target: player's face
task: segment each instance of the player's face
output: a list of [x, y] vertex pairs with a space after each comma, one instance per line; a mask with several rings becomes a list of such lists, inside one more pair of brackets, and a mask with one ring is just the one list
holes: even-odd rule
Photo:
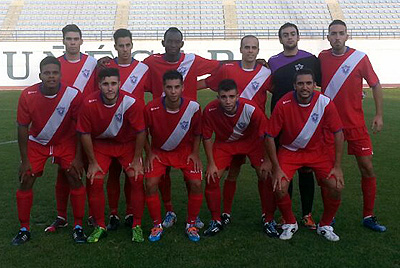
[[101, 91], [103, 98], [104, 102], [107, 104], [112, 104], [116, 103], [118, 97], [120, 82], [118, 77], [116, 76], [110, 76], [105, 78], [99, 82], [99, 87]]
[[182, 81], [179, 79], [173, 79], [171, 80], [166, 80], [163, 86], [166, 98], [171, 102], [173, 103], [179, 101], [180, 101], [181, 95], [182, 95], [183, 87]]
[[283, 29], [282, 28], [281, 35], [279, 38], [281, 44], [283, 45], [284, 49], [293, 49], [297, 47], [299, 39], [300, 39], [299, 35], [297, 33], [296, 29], [293, 27], [287, 27]]
[[232, 89], [228, 91], [219, 91], [218, 96], [217, 96], [219, 100], [220, 104], [224, 111], [225, 112], [229, 114], [233, 114], [236, 112], [237, 108], [237, 102], [239, 97], [238, 93], [236, 89]]
[[316, 84], [313, 80], [313, 79], [312, 75], [308, 74], [304, 74], [306, 75], [298, 75], [296, 81], [294, 85], [296, 92], [298, 101], [301, 103], [309, 103], [310, 100]]
[[162, 45], [166, 48], [165, 49], [166, 54], [176, 55], [180, 53], [181, 48], [182, 48], [184, 43], [182, 40], [182, 38], [179, 32], [168, 32], [166, 36], [165, 35], [165, 40], [162, 41]]
[[345, 26], [343, 25], [332, 25], [329, 29], [329, 34], [328, 32], [327, 38], [329, 41], [333, 50], [337, 51], [341, 51], [344, 52], [345, 44], [348, 38], [347, 30]]
[[61, 75], [60, 68], [58, 65], [54, 64], [48, 64], [43, 66], [41, 71], [39, 75], [39, 77], [43, 84], [43, 87], [49, 89], [53, 89], [59, 86]]
[[257, 39], [253, 37], [246, 37], [242, 42], [242, 44], [240, 48], [240, 51], [242, 55], [242, 60], [246, 62], [255, 62], [257, 58], [257, 56], [259, 52], [259, 43]]
[[116, 40], [114, 47], [117, 50], [118, 54], [118, 58], [122, 60], [131, 60], [132, 54], [131, 55], [132, 47], [133, 47], [132, 40], [128, 37], [121, 37]]
[[78, 32], [67, 32], [63, 40], [63, 44], [65, 45], [66, 53], [73, 55], [80, 53], [80, 46], [82, 45], [83, 41]]

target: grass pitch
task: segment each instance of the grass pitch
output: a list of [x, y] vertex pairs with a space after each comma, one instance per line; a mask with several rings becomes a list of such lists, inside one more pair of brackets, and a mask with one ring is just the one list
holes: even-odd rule
[[[173, 171], [173, 201], [178, 217], [178, 224], [167, 230], [159, 243], [151, 243], [147, 240], [141, 244], [132, 244], [130, 228], [121, 227], [96, 244], [75, 245], [71, 237], [71, 226], [59, 231], [55, 234], [45, 234], [44, 229], [56, 217], [56, 207], [54, 191], [56, 167], [48, 163], [43, 177], [39, 178], [34, 187], [34, 203], [31, 216], [32, 240], [26, 244], [18, 247], [11, 246], [10, 241], [19, 228], [17, 216], [15, 192], [18, 186], [17, 172], [19, 161], [19, 154], [16, 139], [16, 127], [15, 123], [17, 100], [20, 93], [16, 91], [0, 91], [0, 161], [1, 165], [0, 212], [0, 267], [185, 267], [382, 267], [400, 267], [400, 204], [399, 163], [400, 116], [398, 110], [400, 106], [400, 89], [384, 89], [384, 132], [372, 136], [374, 148], [374, 165], [378, 180], [376, 213], [381, 223], [388, 227], [387, 233], [375, 233], [362, 227], [361, 223], [362, 211], [362, 196], [360, 186], [360, 175], [354, 159], [346, 155], [343, 160], [345, 187], [342, 204], [337, 215], [336, 231], [342, 240], [336, 243], [327, 241], [313, 232], [301, 227], [292, 240], [286, 241], [268, 238], [262, 231], [260, 220], [260, 206], [258, 197], [256, 176], [249, 164], [243, 167], [239, 180], [232, 213], [232, 224], [217, 236], [210, 238], [202, 237], [199, 243], [190, 242], [184, 235], [187, 195], [180, 171]], [[367, 124], [369, 126], [374, 113], [372, 94], [369, 90], [364, 105]], [[322, 202], [317, 188], [313, 214], [317, 221], [322, 213]], [[202, 106], [215, 97], [215, 93], [208, 91], [201, 91], [198, 96]], [[297, 182], [295, 178], [293, 209], [299, 218], [300, 211]], [[146, 236], [151, 228], [151, 221], [146, 210], [143, 222], [143, 228]], [[204, 201], [200, 216], [207, 225], [210, 217]], [[124, 216], [124, 200], [121, 193], [120, 214]], [[85, 231], [88, 235], [92, 229], [84, 225]], [[72, 217], [71, 210], [68, 217], [71, 223]]]

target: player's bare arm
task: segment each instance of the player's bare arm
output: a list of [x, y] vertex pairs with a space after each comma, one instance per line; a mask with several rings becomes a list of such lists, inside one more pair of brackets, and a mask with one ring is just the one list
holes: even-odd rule
[[382, 87], [380, 83], [378, 83], [378, 84], [372, 87], [373, 96], [375, 104], [376, 113], [373, 119], [372, 126], [373, 133], [376, 133], [381, 131], [383, 127], [383, 92]]
[[136, 137], [135, 148], [135, 154], [132, 163], [130, 163], [130, 168], [133, 169], [135, 180], [135, 182], [140, 174], [144, 174], [142, 159], [142, 153], [146, 139], [146, 132], [144, 131], [140, 131], [142, 132], [137, 133]]
[[21, 185], [24, 181], [26, 176], [29, 176], [31, 173], [31, 166], [27, 155], [28, 135], [28, 126], [19, 125], [18, 128], [18, 143], [20, 152], [21, 162], [19, 170], [19, 178]]
[[199, 153], [199, 149], [201, 140], [201, 136], [199, 135], [194, 137], [194, 140], [191, 154], [188, 156], [187, 161], [188, 165], [189, 164], [191, 160], [194, 164], [194, 168], [196, 172], [201, 172], [202, 168], [203, 168], [202, 163], [200, 159]]
[[334, 166], [330, 172], [327, 178], [328, 179], [332, 178], [331, 177], [335, 178], [336, 182], [336, 188], [343, 188], [344, 186], [344, 181], [343, 174], [341, 166], [341, 163], [343, 152], [344, 136], [342, 131], [341, 131], [334, 133], [335, 153], [335, 161]]
[[212, 149], [212, 140], [210, 139], [203, 139], [203, 144], [205, 151], [207, 159], [207, 168], [206, 173], [207, 183], [210, 183], [211, 178], [214, 183], [215, 181], [215, 177], [218, 177], [218, 169], [214, 161]]
[[94, 155], [93, 145], [91, 135], [89, 134], [85, 133], [81, 134], [81, 139], [82, 145], [85, 151], [88, 158], [89, 166], [88, 165], [87, 177], [91, 182], [92, 185], [95, 178], [96, 173], [100, 172], [104, 174], [103, 170], [102, 170], [97, 161]]

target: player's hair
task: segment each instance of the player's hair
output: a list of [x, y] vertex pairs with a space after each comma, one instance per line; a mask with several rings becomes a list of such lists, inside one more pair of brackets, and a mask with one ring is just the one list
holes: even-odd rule
[[103, 68], [105, 69], [101, 69], [98, 74], [98, 80], [101, 81], [106, 77], [109, 77], [114, 76], [118, 77], [118, 80], [120, 80], [120, 74], [118, 69], [116, 68]]
[[305, 69], [301, 69], [297, 71], [294, 75], [293, 79], [293, 83], [295, 84], [297, 80], [297, 77], [300, 75], [311, 75], [312, 77], [313, 82], [315, 82], [315, 76], [314, 72], [311, 69], [307, 68], [303, 68]]
[[175, 27], [171, 27], [167, 29], [164, 34], [164, 37], [163, 37], [165, 41], [167, 35], [169, 32], [174, 33], [179, 33], [181, 35], [181, 39], [183, 40], [183, 36], [182, 32], [177, 28]]
[[75, 32], [79, 33], [80, 38], [82, 38], [82, 33], [79, 27], [75, 24], [69, 24], [65, 26], [62, 30], [63, 35], [63, 39], [64, 39], [66, 34], [69, 32]]
[[233, 89], [237, 91], [237, 85], [234, 80], [230, 79], [225, 79], [221, 81], [218, 86], [218, 92], [225, 91], [225, 92], [228, 91], [233, 90]]
[[48, 56], [46, 57], [41, 61], [39, 66], [40, 68], [40, 72], [41, 72], [44, 66], [50, 64], [54, 64], [58, 66], [59, 68], [60, 69], [61, 69], [61, 65], [58, 59], [53, 56]]
[[242, 38], [240, 42], [240, 47], [242, 47], [244, 39], [247, 38], [251, 38], [249, 37], [254, 38], [258, 41], [258, 38], [256, 36], [252, 35], [247, 35], [243, 37]]
[[328, 31], [329, 31], [331, 26], [336, 25], [340, 25], [344, 26], [347, 31], [347, 26], [345, 22], [341, 20], [337, 19], [334, 20], [330, 23], [328, 27]]
[[177, 79], [181, 81], [181, 85], [183, 82], [183, 77], [181, 73], [180, 73], [176, 70], [168, 70], [170, 71], [166, 71], [163, 76], [163, 82], [164, 86], [166, 82], [168, 80], [173, 80]]
[[121, 28], [117, 30], [116, 30], [114, 34], [113, 33], [114, 42], [116, 43], [118, 38], [129, 37], [132, 42], [132, 35], [130, 31], [127, 29]]
[[290, 27], [296, 28], [295, 29], [297, 33], [297, 35], [299, 35], [299, 31], [297, 26], [295, 24], [288, 22], [284, 24], [279, 28], [278, 35], [279, 38], [283, 37], [281, 35], [281, 34], [283, 30], [284, 29]]

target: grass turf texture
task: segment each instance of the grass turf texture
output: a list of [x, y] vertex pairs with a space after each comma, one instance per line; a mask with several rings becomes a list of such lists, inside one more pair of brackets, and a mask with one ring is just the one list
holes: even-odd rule
[[[146, 239], [143, 244], [131, 243], [131, 230], [122, 226], [115, 232], [109, 232], [109, 236], [95, 244], [75, 245], [71, 237], [71, 225], [53, 234], [44, 234], [44, 228], [53, 221], [56, 215], [56, 206], [54, 194], [56, 167], [48, 162], [44, 175], [36, 181], [34, 188], [34, 201], [31, 217], [32, 239], [27, 244], [17, 247], [11, 246], [10, 241], [19, 228], [16, 205], [15, 192], [18, 186], [17, 172], [19, 161], [18, 145], [14, 143], [0, 145], [1, 178], [2, 184], [0, 191], [0, 267], [177, 267], [306, 267], [400, 267], [400, 222], [399, 197], [400, 188], [397, 177], [400, 173], [397, 142], [400, 138], [400, 117], [398, 111], [400, 103], [400, 89], [384, 89], [384, 132], [372, 136], [375, 154], [374, 164], [378, 179], [376, 210], [379, 220], [388, 227], [387, 233], [376, 233], [361, 227], [362, 209], [362, 198], [359, 172], [353, 157], [345, 156], [343, 162], [345, 185], [342, 204], [337, 215], [337, 221], [335, 230], [342, 240], [336, 243], [329, 242], [315, 233], [301, 227], [292, 240], [286, 241], [268, 238], [262, 231], [260, 220], [260, 207], [255, 173], [248, 164], [242, 168], [233, 207], [232, 224], [215, 237], [208, 238], [202, 237], [199, 243], [190, 242], [184, 235], [184, 228], [187, 194], [180, 171], [173, 170], [172, 175], [173, 202], [178, 216], [178, 222], [174, 227], [167, 229], [159, 242], [151, 243]], [[17, 100], [20, 93], [16, 91], [0, 91], [0, 143], [17, 139], [15, 123]], [[369, 127], [374, 111], [372, 95], [370, 90], [364, 104], [367, 124]], [[317, 187], [314, 204], [314, 216], [317, 221], [322, 213], [322, 201]], [[299, 219], [300, 213], [297, 178], [295, 179], [293, 210]], [[202, 106], [215, 97], [215, 93], [208, 91], [201, 91], [198, 96]], [[142, 225], [146, 237], [151, 227], [151, 221], [146, 209]], [[200, 215], [207, 227], [210, 216], [204, 200]], [[123, 196], [120, 202], [121, 219], [124, 215], [125, 205]], [[87, 227], [85, 222], [85, 233], [90, 234], [92, 228]], [[69, 207], [69, 222], [72, 223], [72, 215]], [[205, 164], [204, 152], [202, 158]]]

